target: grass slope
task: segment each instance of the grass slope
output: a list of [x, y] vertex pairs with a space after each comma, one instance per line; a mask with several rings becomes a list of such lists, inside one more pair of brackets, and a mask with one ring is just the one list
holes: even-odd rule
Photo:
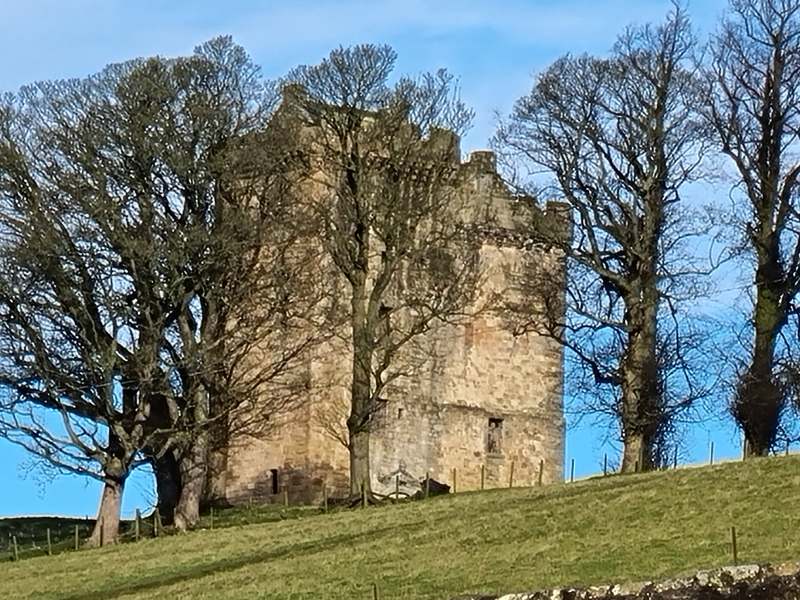
[[95, 600], [114, 598], [195, 598], [372, 599], [372, 583], [378, 583], [382, 598], [449, 598], [465, 592], [510, 592], [567, 584], [585, 584], [658, 578], [730, 563], [729, 526], [737, 526], [740, 562], [774, 562], [800, 558], [800, 457], [780, 457], [705, 468], [590, 480], [541, 489], [525, 488], [453, 495], [420, 502], [321, 515], [307, 509], [279, 522], [202, 531], [111, 547], [1, 564], [0, 598]]

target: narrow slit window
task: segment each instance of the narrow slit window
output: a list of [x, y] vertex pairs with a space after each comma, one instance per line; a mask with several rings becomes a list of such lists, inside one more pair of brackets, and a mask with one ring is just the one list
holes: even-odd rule
[[502, 454], [503, 430], [503, 418], [490, 418], [488, 422], [487, 451], [490, 454]]
[[275, 495], [279, 493], [279, 473], [278, 469], [271, 469], [271, 480], [272, 494]]

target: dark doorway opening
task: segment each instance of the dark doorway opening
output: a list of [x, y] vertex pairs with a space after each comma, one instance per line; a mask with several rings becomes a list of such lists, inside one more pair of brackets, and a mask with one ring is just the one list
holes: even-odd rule
[[271, 469], [271, 480], [272, 494], [274, 495], [279, 493], [279, 473], [278, 469]]

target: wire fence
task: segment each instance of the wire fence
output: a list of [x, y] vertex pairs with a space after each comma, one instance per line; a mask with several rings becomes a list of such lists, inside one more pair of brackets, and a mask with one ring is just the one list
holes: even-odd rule
[[[17, 561], [27, 558], [84, 550], [95, 526], [95, 520], [57, 517], [0, 518], [0, 557], [5, 556], [5, 560]], [[325, 513], [342, 505], [365, 508], [374, 503], [372, 495], [365, 484], [360, 485], [360, 497], [355, 501], [351, 498], [346, 501], [329, 497], [329, 486], [323, 481], [320, 502], [303, 505], [289, 505], [289, 490], [284, 487], [269, 503], [259, 503], [252, 497], [246, 506], [221, 513], [213, 508], [202, 517], [200, 527], [210, 529], [261, 523], [300, 516], [303, 512]], [[458, 489], [459, 471], [454, 467], [450, 473], [450, 481], [443, 485], [426, 474], [417, 493], [411, 494], [401, 491], [401, 481], [399, 475], [395, 481], [395, 491], [380, 497], [389, 502], [421, 501], [440, 494], [452, 494], [502, 487], [513, 488], [517, 487], [534, 488], [550, 485], [544, 481], [545, 463], [540, 459], [534, 478], [528, 481], [515, 480], [515, 463], [511, 460], [507, 480], [501, 485], [488, 485], [485, 466], [480, 464], [480, 486], [469, 489]], [[157, 509], [145, 517], [137, 509], [135, 518], [121, 521], [118, 543], [133, 543], [143, 539], [154, 538], [171, 533], [162, 523]], [[564, 483], [568, 484], [611, 476], [617, 473], [610, 468], [607, 453], [603, 459], [602, 468], [597, 472], [575, 478], [576, 461], [571, 457], [564, 469]], [[735, 459], [717, 459], [713, 442], [709, 445], [707, 461], [680, 464], [676, 456], [670, 465], [663, 466], [661, 470], [687, 469], [746, 460], [746, 453]], [[734, 562], [736, 561], [736, 531], [731, 529], [731, 540]], [[788, 447], [772, 456], [793, 454]], [[98, 539], [95, 544], [104, 545], [104, 540]], [[377, 586], [373, 591], [378, 594]]]

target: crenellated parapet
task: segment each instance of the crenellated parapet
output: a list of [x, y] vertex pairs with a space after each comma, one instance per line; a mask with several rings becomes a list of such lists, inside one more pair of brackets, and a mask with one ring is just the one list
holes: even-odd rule
[[543, 204], [530, 195], [521, 194], [510, 188], [498, 172], [496, 154], [488, 149], [470, 152], [468, 160], [460, 165], [459, 187], [467, 200], [465, 209], [480, 232], [500, 245], [512, 245], [520, 247], [545, 246], [561, 247], [570, 240], [572, 228], [569, 206], [564, 202], [550, 201]]

